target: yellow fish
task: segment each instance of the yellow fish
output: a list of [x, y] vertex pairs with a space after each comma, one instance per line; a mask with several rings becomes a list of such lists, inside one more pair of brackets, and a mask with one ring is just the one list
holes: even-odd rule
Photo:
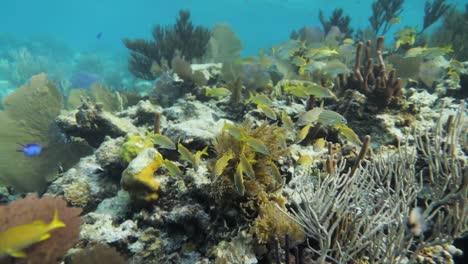
[[395, 17], [393, 18], [389, 21], [390, 26], [391, 25], [393, 25], [400, 24], [402, 21], [403, 20], [399, 17]]
[[236, 172], [234, 176], [234, 182], [236, 189], [242, 197], [245, 193], [245, 188], [244, 184], [242, 167], [241, 164], [238, 164], [236, 170]]
[[353, 39], [349, 38], [347, 38], [343, 40], [343, 44], [352, 45], [355, 43]]
[[208, 151], [208, 146], [206, 146], [203, 150], [199, 151], [196, 152], [194, 156], [194, 162], [193, 164], [195, 171], [198, 171], [199, 165], [201, 158], [202, 155], [208, 155], [207, 149]]
[[284, 109], [281, 113], [281, 119], [283, 127], [284, 127], [288, 130], [293, 131], [295, 130], [295, 128], [294, 124], [292, 120], [286, 112]]
[[250, 147], [255, 151], [266, 155], [270, 155], [269, 150], [265, 144], [260, 140], [252, 137], [246, 137], [241, 140], [243, 141]]
[[223, 131], [225, 131], [230, 135], [235, 138], [235, 139], [240, 140], [245, 137], [246, 137], [246, 133], [247, 134], [244, 129], [236, 126], [232, 124], [225, 122], [224, 124]]
[[303, 155], [297, 160], [297, 164], [306, 168], [309, 168], [312, 164], [312, 157], [309, 155]]
[[285, 180], [281, 174], [280, 170], [278, 168], [273, 161], [270, 161], [270, 170], [272, 174], [273, 179], [279, 184], [284, 186]]
[[233, 157], [232, 153], [227, 153], [217, 160], [215, 166], [214, 170], [215, 176], [217, 176], [221, 175], [224, 170], [227, 166], [229, 162]]
[[221, 87], [223, 88], [207, 88], [205, 91], [206, 96], [213, 97], [221, 98], [224, 97], [228, 96], [231, 92], [229, 89], [225, 88]]
[[152, 136], [152, 139], [155, 143], [157, 145], [161, 148], [173, 150], [177, 149], [175, 144], [171, 139], [166, 136], [159, 134], [158, 135], [157, 133]]
[[266, 105], [262, 104], [258, 104], [257, 107], [257, 109], [267, 117], [271, 119], [276, 121], [277, 120], [277, 116], [275, 111], [270, 107]]
[[316, 107], [306, 112], [300, 114], [298, 120], [296, 124], [299, 126], [304, 126], [308, 124], [313, 124], [317, 122], [319, 118], [320, 114], [325, 110], [321, 107]]
[[172, 176], [179, 177], [183, 175], [182, 171], [180, 169], [174, 162], [167, 159], [164, 159], [162, 166], [168, 170], [170, 175]]
[[247, 158], [244, 153], [244, 151], [245, 147], [244, 147], [241, 152], [240, 155], [240, 163], [242, 167], [242, 170], [246, 173], [249, 178], [254, 179], [255, 177], [255, 172], [252, 166]]
[[345, 117], [344, 117], [340, 114], [334, 111], [330, 110], [323, 110], [319, 115], [318, 122], [319, 122], [325, 125], [329, 125], [333, 126], [340, 125], [346, 125], [347, 123], [347, 121]]
[[7, 255], [18, 258], [23, 258], [27, 256], [23, 250], [36, 243], [43, 241], [47, 239], [51, 236], [49, 232], [58, 228], [61, 228], [67, 226], [58, 217], [58, 212], [55, 208], [53, 220], [47, 224], [41, 220], [35, 221], [29, 224], [26, 224], [13, 227], [0, 234], [0, 258]]
[[339, 53], [337, 50], [328, 48], [319, 48], [317, 49], [312, 49], [307, 52], [306, 56], [311, 59], [320, 59], [328, 57], [339, 54]]
[[302, 128], [299, 133], [297, 137], [297, 142], [300, 142], [304, 140], [307, 136], [311, 127], [311, 124], [308, 124]]
[[180, 158], [194, 165], [195, 161], [195, 158], [193, 154], [184, 146], [180, 143], [180, 139], [179, 141], [178, 146], [178, 153], [180, 154]]
[[362, 143], [359, 138], [357, 134], [349, 127], [345, 125], [341, 124], [339, 124], [335, 126], [346, 139], [347, 140], [352, 143], [356, 145], [361, 145]]
[[246, 101], [249, 103], [265, 105], [270, 106], [272, 102], [270, 98], [267, 96], [263, 94], [259, 94], [253, 95], [250, 91], [249, 99]]

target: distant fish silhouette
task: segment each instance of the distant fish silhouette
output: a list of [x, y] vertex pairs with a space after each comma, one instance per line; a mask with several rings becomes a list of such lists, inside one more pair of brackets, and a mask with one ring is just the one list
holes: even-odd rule
[[35, 143], [31, 143], [26, 145], [18, 144], [22, 147], [16, 151], [21, 152], [23, 152], [24, 156], [32, 157], [34, 156], [38, 156], [42, 151], [42, 147], [39, 145]]
[[96, 39], [101, 39], [101, 38], [103, 34], [104, 33], [100, 32], [96, 35]]
[[100, 81], [101, 77], [98, 75], [92, 73], [80, 71], [78, 72], [73, 73], [70, 79], [71, 84], [70, 88], [74, 89], [77, 88], [82, 88], [87, 89], [89, 90], [93, 84]]

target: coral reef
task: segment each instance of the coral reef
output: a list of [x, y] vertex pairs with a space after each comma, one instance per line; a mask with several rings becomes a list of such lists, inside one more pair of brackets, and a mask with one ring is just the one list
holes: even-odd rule
[[115, 249], [102, 244], [96, 244], [96, 245], [86, 248], [80, 252], [74, 255], [71, 259], [71, 264], [87, 264], [104, 263], [108, 263], [123, 264], [127, 263], [125, 260]]
[[70, 136], [75, 136], [83, 138], [93, 147], [98, 147], [103, 142], [105, 137], [109, 136], [113, 138], [124, 136], [129, 133], [134, 134], [140, 134], [138, 128], [131, 123], [128, 119], [117, 117], [103, 110], [103, 105], [99, 104], [93, 104], [92, 102], [84, 101], [80, 107], [76, 111], [63, 115], [58, 116], [55, 121], [59, 128]]
[[140, 39], [134, 40], [124, 39], [123, 41], [126, 47], [132, 51], [129, 61], [129, 70], [136, 76], [143, 79], [151, 80], [155, 79], [160, 74], [160, 70], [155, 70], [155, 68], [163, 69], [165, 64], [170, 63], [178, 51], [180, 54], [178, 55], [188, 61], [200, 59], [204, 56], [211, 33], [207, 28], [200, 26], [194, 27], [190, 20], [190, 12], [187, 10], [180, 10], [174, 26], [166, 26], [156, 25], [153, 29], [152, 34], [155, 41], [147, 41]]
[[[51, 82], [44, 75], [34, 76], [30, 82], [6, 97], [0, 120], [0, 204], [0, 232], [16, 223], [22, 215], [42, 214], [21, 223], [50, 220], [56, 207], [59, 217], [74, 231], [58, 236], [64, 229], [53, 230], [49, 239], [34, 243], [24, 251], [38, 263], [54, 262], [75, 263], [109, 262], [122, 263], [391, 263], [452, 263], [461, 252], [456, 241], [467, 234], [467, 159], [468, 144], [465, 101], [456, 101], [466, 93], [468, 63], [452, 58], [464, 51], [461, 47], [429, 47], [426, 42], [432, 24], [440, 17], [455, 12], [445, 0], [426, 1], [424, 24], [421, 31], [413, 25], [400, 25], [384, 47], [384, 37], [376, 37], [376, 33], [390, 32], [392, 26], [401, 23], [403, 0], [374, 0], [371, 28], [357, 30], [361, 42], [352, 39], [351, 17], [344, 14], [346, 9], [337, 9], [327, 18], [320, 9], [319, 18], [324, 30], [311, 25], [291, 34], [292, 38], [250, 57], [242, 57], [242, 41], [227, 24], [217, 24], [210, 30], [192, 25], [189, 12], [181, 10], [174, 26], [155, 26], [152, 40], [123, 40], [131, 54], [118, 64], [87, 53], [75, 54], [72, 63]], [[43, 146], [41, 154], [17, 152], [16, 139], [23, 145]], [[17, 191], [45, 191], [43, 199], [25, 195]], [[6, 257], [8, 263], [27, 263], [29, 259]], [[0, 74], [12, 61], [0, 59]], [[11, 80], [4, 81], [2, 75], [0, 85], [10, 90]], [[40, 200], [58, 201], [47, 205], [35, 205]], [[127, 75], [121, 68], [128, 65], [134, 76]], [[65, 97], [68, 110], [61, 109]], [[67, 209], [64, 203], [81, 208]], [[200, 60], [211, 62], [206, 64], [194, 64]], [[33, 46], [26, 46], [35, 55]], [[66, 238], [66, 243], [54, 242]]]

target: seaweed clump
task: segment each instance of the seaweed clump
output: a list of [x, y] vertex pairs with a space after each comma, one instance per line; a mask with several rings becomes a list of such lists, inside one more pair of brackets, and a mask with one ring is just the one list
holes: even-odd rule
[[196, 26], [195, 28], [190, 20], [190, 12], [187, 10], [180, 10], [175, 25], [163, 26], [157, 25], [153, 28], [152, 35], [155, 41], [149, 41], [141, 39], [132, 40], [128, 39], [123, 40], [125, 46], [131, 50], [128, 68], [137, 77], [149, 80], [153, 80], [157, 78], [164, 68], [168, 66], [177, 53], [187, 61], [200, 59], [204, 56], [211, 35], [210, 30], [202, 26]]
[[[282, 212], [278, 209], [287, 210], [285, 205], [286, 199], [280, 194], [285, 180], [276, 164], [283, 156], [287, 155], [289, 151], [282, 142], [284, 138], [285, 129], [273, 125], [263, 124], [256, 128], [248, 123], [244, 123], [240, 126], [226, 124], [224, 129], [218, 136], [214, 145], [218, 158], [213, 170], [215, 176], [211, 193], [217, 203], [224, 208], [234, 206], [241, 210], [248, 221], [253, 221], [253, 225], [250, 230], [261, 244], [265, 244], [275, 239], [280, 239], [288, 233], [293, 241], [303, 241], [304, 233], [301, 227], [286, 217], [282, 217], [280, 222], [277, 216]], [[223, 166], [219, 164], [226, 162]]]
[[352, 73], [346, 78], [342, 75], [340, 75], [337, 81], [338, 87], [343, 90], [358, 88], [360, 92], [364, 94], [373, 102], [378, 106], [389, 107], [395, 107], [399, 105], [403, 97], [402, 88], [403, 85], [401, 79], [396, 77], [396, 68], [387, 73], [386, 66], [383, 57], [384, 36], [378, 37], [376, 48], [377, 59], [378, 63], [375, 64], [371, 54], [371, 42], [370, 40], [366, 42], [365, 50], [364, 63], [361, 63], [364, 44], [361, 42], [357, 45], [355, 65]]

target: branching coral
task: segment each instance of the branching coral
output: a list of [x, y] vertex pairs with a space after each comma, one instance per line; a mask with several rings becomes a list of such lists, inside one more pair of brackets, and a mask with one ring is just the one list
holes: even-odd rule
[[372, 5], [372, 15], [369, 19], [370, 24], [376, 35], [385, 35], [390, 28], [392, 19], [399, 17], [403, 10], [403, 6], [404, 0], [376, 0]]
[[372, 99], [376, 104], [385, 107], [398, 105], [403, 96], [402, 91], [402, 82], [396, 75], [396, 69], [393, 69], [387, 74], [386, 66], [383, 57], [383, 53], [384, 37], [379, 37], [377, 41], [376, 50], [378, 64], [375, 64], [371, 54], [371, 42], [367, 40], [364, 52], [365, 52], [364, 60], [365, 64], [361, 66], [362, 55], [364, 47], [363, 43], [359, 43], [357, 46], [355, 66], [354, 67], [353, 72], [346, 80], [342, 74], [338, 81], [338, 85], [345, 89], [354, 89], [358, 88], [360, 92]]
[[200, 59], [204, 56], [211, 33], [207, 28], [200, 26], [194, 27], [190, 20], [190, 12], [186, 10], [181, 10], [174, 26], [166, 26], [156, 25], [152, 32], [154, 41], [148, 41], [140, 39], [134, 40], [124, 39], [123, 41], [126, 47], [132, 51], [130, 55], [129, 64], [129, 70], [136, 76], [140, 78], [151, 80], [155, 79], [160, 74], [154, 69], [163, 67], [165, 63], [170, 63], [176, 54], [176, 50], [181, 57], [188, 61], [196, 59]]
[[461, 12], [454, 8], [450, 9], [445, 15], [441, 26], [437, 28], [431, 37], [431, 44], [435, 46], [451, 46], [454, 51], [454, 58], [460, 61], [464, 61], [468, 60], [468, 50], [467, 46], [468, 40], [468, 31], [465, 29], [468, 24], [468, 5], [467, 3], [465, 12]]
[[435, 0], [431, 2], [431, 1], [426, 0], [424, 11], [425, 11], [423, 26], [421, 32], [423, 31], [433, 24], [442, 16], [448, 11], [451, 6], [451, 5], [446, 3], [446, 0]]
[[66, 201], [60, 198], [47, 197], [39, 198], [34, 194], [30, 194], [26, 198], [18, 200], [4, 206], [0, 206], [0, 233], [1, 233], [13, 227], [21, 225], [29, 224], [35, 221], [42, 221], [49, 223], [54, 215], [54, 210], [57, 210], [59, 218], [67, 226], [55, 230], [51, 232], [51, 237], [41, 242], [34, 244], [25, 250], [27, 257], [23, 259], [2, 259], [1, 263], [7, 264], [12, 263], [19, 264], [34, 263], [53, 264], [57, 263], [58, 258], [62, 257], [67, 251], [70, 248], [78, 241], [80, 228], [82, 221], [79, 216], [81, 212], [80, 208], [67, 207]]
[[325, 34], [325, 35], [329, 33], [332, 27], [334, 26], [338, 27], [341, 33], [345, 34], [346, 37], [351, 37], [354, 30], [350, 27], [351, 17], [349, 16], [344, 16], [343, 13], [343, 9], [339, 8], [338, 8], [333, 11], [333, 12], [331, 16], [327, 21], [324, 17], [323, 11], [319, 9], [319, 19], [323, 27]]
[[[400, 263], [406, 259], [410, 263], [415, 263], [416, 258], [425, 254], [426, 249], [435, 245], [443, 245], [465, 235], [468, 230], [467, 206], [468, 198], [467, 166], [463, 163], [467, 155], [460, 149], [466, 128], [464, 122], [465, 109], [462, 101], [458, 113], [449, 117], [444, 126], [440, 120], [431, 130], [415, 131], [416, 150], [411, 149], [407, 146], [399, 148], [395, 154], [380, 155], [351, 171], [345, 171], [345, 165], [343, 161], [323, 179], [315, 182], [309, 177], [305, 179], [299, 191], [302, 203], [295, 212], [295, 220], [305, 229], [307, 236], [316, 242], [313, 251], [319, 255], [318, 263], [344, 263], [366, 260], [370, 263]], [[423, 159], [418, 161], [417, 151], [422, 154]]]

